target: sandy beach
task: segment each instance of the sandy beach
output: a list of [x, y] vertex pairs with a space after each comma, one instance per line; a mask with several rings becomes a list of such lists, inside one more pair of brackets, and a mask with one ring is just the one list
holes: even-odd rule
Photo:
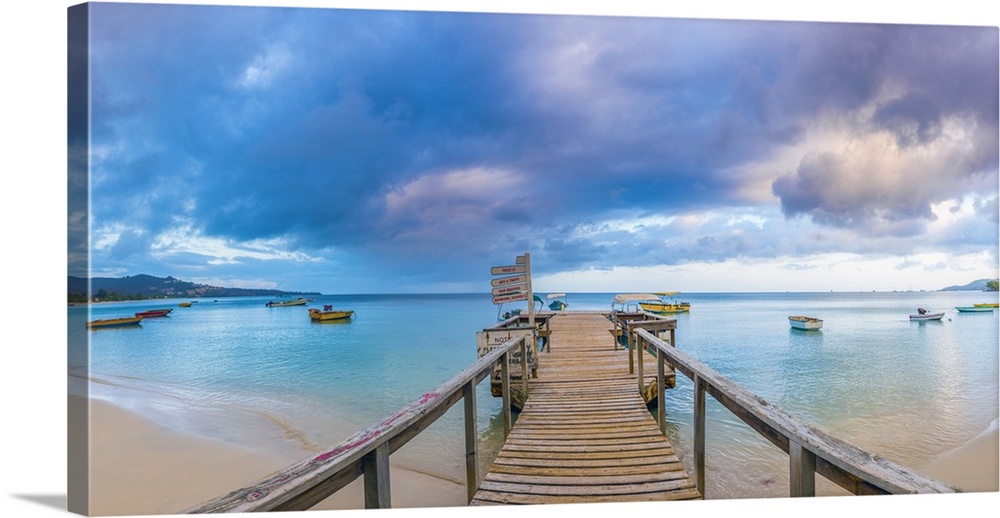
[[995, 492], [1000, 490], [1000, 472], [998, 468], [1000, 453], [998, 430], [998, 420], [994, 419], [986, 430], [965, 444], [953, 450], [943, 453], [919, 471], [947, 483], [965, 492]]
[[[230, 444], [168, 430], [136, 414], [102, 400], [91, 399], [90, 407], [92, 425], [91, 494], [91, 515], [120, 515], [175, 514], [204, 501], [252, 483], [299, 460], [268, 455]], [[995, 419], [988, 429], [964, 445], [941, 455], [919, 471], [968, 492], [998, 492], [998, 431]], [[394, 466], [391, 479], [393, 506], [399, 508], [453, 507], [465, 505], [465, 488], [461, 484]], [[325, 510], [363, 510], [362, 483], [359, 479], [316, 507]]]
[[[90, 479], [91, 483], [90, 515], [123, 515], [176, 514], [199, 503], [252, 483], [301, 459], [272, 457], [233, 445], [168, 430], [140, 416], [104, 401], [92, 399], [90, 405], [92, 428]], [[393, 508], [412, 508], [462, 506], [467, 503], [464, 485], [393, 466], [391, 478]], [[314, 509], [338, 510], [363, 509], [362, 479], [359, 479], [320, 504]]]

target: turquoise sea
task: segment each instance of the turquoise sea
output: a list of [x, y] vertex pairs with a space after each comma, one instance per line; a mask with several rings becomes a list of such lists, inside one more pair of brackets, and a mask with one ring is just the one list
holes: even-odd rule
[[[69, 329], [85, 329], [86, 320], [127, 316], [144, 309], [173, 307], [170, 317], [146, 320], [138, 327], [84, 331], [90, 348], [69, 347], [70, 391], [106, 400], [153, 419], [164, 426], [295, 459], [306, 457], [387, 416], [431, 390], [476, 360], [475, 332], [498, 321], [489, 294], [317, 296], [308, 308], [327, 304], [356, 311], [356, 318], [346, 323], [312, 323], [304, 307], [266, 307], [267, 297], [143, 301], [68, 307]], [[834, 435], [917, 471], [937, 456], [971, 440], [998, 418], [998, 313], [958, 313], [954, 307], [997, 301], [996, 292], [908, 292], [904, 293], [689, 293], [680, 298], [692, 303], [691, 313], [678, 315], [677, 346], [787, 412]], [[787, 457], [708, 397], [707, 496], [712, 499], [787, 496]], [[462, 410], [460, 405], [392, 457], [393, 464], [461, 482], [465, 479]], [[690, 381], [679, 375], [676, 388], [667, 392], [668, 433], [686, 465], [690, 466], [692, 389]], [[483, 383], [478, 392], [481, 449], [490, 459], [501, 442], [500, 403]], [[611, 293], [568, 293], [569, 309], [610, 310]], [[807, 332], [790, 329], [786, 318], [793, 313], [823, 318], [823, 330]], [[947, 312], [942, 321], [917, 323], [907, 318], [918, 307]], [[820, 494], [843, 494], [839, 489], [819, 481]], [[182, 300], [197, 300], [190, 308], [177, 307]]]

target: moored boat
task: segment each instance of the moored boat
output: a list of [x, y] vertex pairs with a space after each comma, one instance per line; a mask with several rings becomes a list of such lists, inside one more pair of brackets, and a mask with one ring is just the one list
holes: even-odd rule
[[116, 327], [137, 326], [141, 323], [142, 317], [134, 316], [132, 317], [125, 317], [105, 319], [99, 319], [87, 322], [86, 326], [90, 329]]
[[972, 306], [956, 306], [955, 309], [962, 313], [992, 313], [994, 309], [992, 306], [986, 305], [976, 305]]
[[564, 293], [553, 293], [547, 295], [547, 299], [556, 299], [551, 301], [548, 306], [550, 310], [555, 311], [560, 311], [565, 309], [569, 305], [563, 300], [567, 295]]
[[689, 312], [691, 307], [690, 302], [680, 302], [676, 300], [676, 296], [681, 292], [655, 292], [656, 298], [638, 302], [639, 306], [642, 310], [659, 314], [671, 314]]
[[944, 312], [930, 313], [924, 308], [918, 308], [918, 313], [909, 315], [909, 319], [912, 321], [931, 321], [940, 320], [944, 317]]
[[996, 308], [1000, 307], [1000, 303], [978, 303], [973, 305], [975, 307]]
[[792, 328], [803, 330], [818, 330], [822, 328], [823, 324], [823, 320], [814, 317], [795, 315], [788, 317], [789, 323]]
[[182, 302], [177, 305], [180, 307], [191, 307], [193, 303], [191, 302]]
[[279, 307], [298, 306], [302, 306], [307, 304], [307, 299], [301, 297], [294, 300], [288, 301], [270, 301], [266, 303], [266, 307]]
[[136, 317], [147, 318], [166, 317], [173, 310], [169, 308], [159, 309], [148, 310], [140, 312], [136, 312], [135, 315]]
[[335, 310], [329, 305], [325, 305], [323, 309], [309, 308], [308, 312], [311, 320], [320, 322], [348, 320], [354, 316], [354, 312], [351, 310]]

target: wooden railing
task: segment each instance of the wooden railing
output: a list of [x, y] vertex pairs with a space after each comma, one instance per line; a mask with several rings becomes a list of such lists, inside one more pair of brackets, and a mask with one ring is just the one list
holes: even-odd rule
[[[389, 417], [361, 431], [330, 449], [276, 473], [254, 484], [206, 502], [183, 512], [189, 514], [234, 512], [289, 511], [309, 509], [358, 478], [364, 476], [364, 500], [366, 508], [391, 508], [389, 456], [428, 427], [460, 400], [464, 400], [467, 494], [470, 502], [478, 487], [478, 444], [476, 386], [499, 366], [503, 389], [502, 409], [505, 437], [513, 427], [510, 400], [510, 359], [514, 350], [518, 349], [521, 359], [526, 357], [527, 340], [523, 336], [504, 343], [452, 378]], [[522, 391], [527, 392], [527, 363], [521, 362]]]
[[694, 382], [694, 476], [697, 488], [704, 494], [705, 486], [705, 394], [710, 395], [757, 432], [789, 455], [790, 496], [815, 496], [815, 477], [817, 473], [854, 494], [892, 494], [955, 493], [957, 489], [937, 480], [915, 472], [836, 438], [795, 418], [698, 361], [661, 340], [647, 330], [635, 327], [633, 332], [639, 351], [655, 351], [658, 380], [658, 419], [661, 430], [665, 430], [664, 389], [662, 377], [666, 363], [681, 372]]

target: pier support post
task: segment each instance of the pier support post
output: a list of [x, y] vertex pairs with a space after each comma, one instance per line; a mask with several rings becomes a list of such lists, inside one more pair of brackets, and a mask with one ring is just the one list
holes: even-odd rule
[[478, 488], [478, 438], [476, 388], [474, 380], [467, 383], [463, 386], [464, 413], [465, 423], [466, 469], [466, 481], [468, 502], [471, 502]]
[[374, 450], [364, 456], [363, 460], [365, 509], [391, 508], [390, 485], [389, 446], [387, 441], [381, 444]]
[[695, 481], [696, 487], [701, 494], [704, 495], [705, 485], [705, 460], [706, 438], [706, 418], [705, 414], [706, 394], [706, 383], [700, 376], [694, 375], [694, 408], [693, 412], [694, 416], [693, 431], [695, 475]]
[[811, 497], [815, 496], [815, 479], [816, 459], [815, 454], [807, 450], [796, 442], [789, 440], [789, 464], [790, 487], [789, 489], [791, 497]]

